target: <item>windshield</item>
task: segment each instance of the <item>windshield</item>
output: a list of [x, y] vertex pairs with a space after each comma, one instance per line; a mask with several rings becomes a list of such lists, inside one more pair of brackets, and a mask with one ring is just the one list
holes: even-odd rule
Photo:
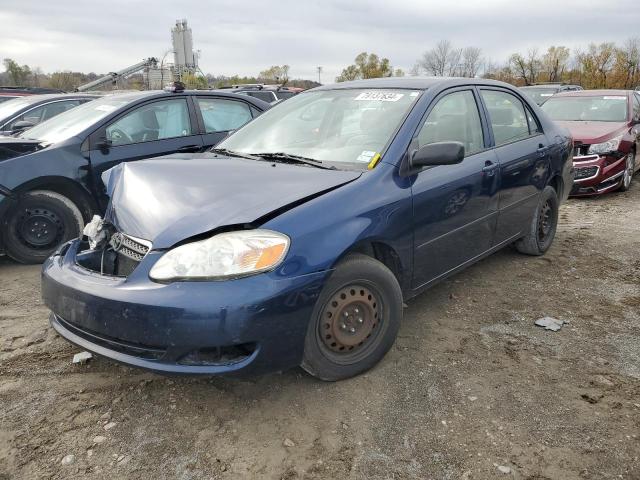
[[117, 109], [125, 105], [131, 101], [118, 97], [113, 98], [105, 97], [91, 101], [67, 111], [27, 130], [18, 136], [22, 138], [36, 139], [49, 144], [62, 141], [76, 135], [82, 131], [108, 115]]
[[541, 107], [553, 120], [560, 121], [590, 121], [613, 122], [625, 122], [627, 119], [627, 96], [623, 95], [605, 95], [601, 96], [557, 96], [550, 99]]
[[318, 160], [339, 168], [365, 168], [377, 153], [381, 153], [404, 118], [410, 110], [420, 92], [400, 89], [350, 89], [311, 91], [297, 95], [269, 110], [218, 145], [218, 148], [249, 154], [282, 153]]
[[559, 91], [559, 88], [548, 88], [550, 87], [542, 88], [534, 88], [527, 87], [520, 89], [523, 91], [539, 105], [541, 105], [547, 101], [552, 96]]
[[36, 97], [18, 97], [9, 100], [0, 104], [0, 121], [7, 119], [22, 109], [40, 100]]

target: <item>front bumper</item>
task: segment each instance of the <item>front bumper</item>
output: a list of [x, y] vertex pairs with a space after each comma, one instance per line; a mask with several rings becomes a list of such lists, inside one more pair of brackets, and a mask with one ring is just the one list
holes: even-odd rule
[[574, 156], [573, 163], [575, 171], [575, 176], [571, 196], [589, 196], [603, 194], [617, 189], [621, 183], [625, 168], [625, 157], [620, 158], [606, 155], [588, 155], [575, 157]]
[[290, 278], [276, 277], [275, 273], [258, 275], [235, 280], [216, 282], [180, 282], [161, 284], [150, 281], [147, 273], [162, 253], [151, 251], [128, 278], [101, 275], [76, 264], [75, 259], [80, 242], [76, 240], [64, 247], [61, 254], [52, 256], [44, 263], [42, 273], [42, 293], [44, 302], [51, 310], [51, 324], [60, 335], [82, 348], [125, 364], [170, 374], [256, 374], [287, 369], [300, 364], [308, 322], [314, 306], [329, 271]]

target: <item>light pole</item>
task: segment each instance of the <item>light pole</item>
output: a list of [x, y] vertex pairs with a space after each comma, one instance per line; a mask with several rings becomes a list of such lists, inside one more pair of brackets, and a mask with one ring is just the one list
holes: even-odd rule
[[318, 66], [317, 68], [318, 76], [318, 83], [321, 84], [321, 75], [323, 68], [322, 66]]

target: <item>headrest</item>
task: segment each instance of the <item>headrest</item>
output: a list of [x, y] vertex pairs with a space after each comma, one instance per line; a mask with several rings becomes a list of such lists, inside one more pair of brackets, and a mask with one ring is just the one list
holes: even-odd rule
[[143, 124], [146, 129], [157, 130], [159, 129], [159, 124], [156, 115], [155, 110], [151, 109], [143, 110], [142, 116], [142, 120]]
[[494, 125], [501, 125], [505, 126], [513, 124], [513, 113], [512, 109], [508, 108], [494, 107], [490, 107], [489, 110], [491, 121]]

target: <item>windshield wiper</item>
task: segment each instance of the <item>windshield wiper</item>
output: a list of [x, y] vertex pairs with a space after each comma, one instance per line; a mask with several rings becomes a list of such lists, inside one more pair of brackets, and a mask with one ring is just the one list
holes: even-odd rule
[[207, 151], [214, 153], [235, 157], [244, 158], [254, 160], [262, 160], [260, 157], [253, 155], [235, 151], [223, 148], [212, 148]]
[[266, 152], [264, 153], [259, 153], [255, 154], [255, 155], [264, 159], [271, 160], [275, 160], [293, 162], [301, 163], [314, 166], [319, 168], [326, 169], [330, 169], [334, 170], [337, 168], [334, 166], [329, 166], [323, 165], [323, 161], [307, 157], [290, 154], [282, 152]]

